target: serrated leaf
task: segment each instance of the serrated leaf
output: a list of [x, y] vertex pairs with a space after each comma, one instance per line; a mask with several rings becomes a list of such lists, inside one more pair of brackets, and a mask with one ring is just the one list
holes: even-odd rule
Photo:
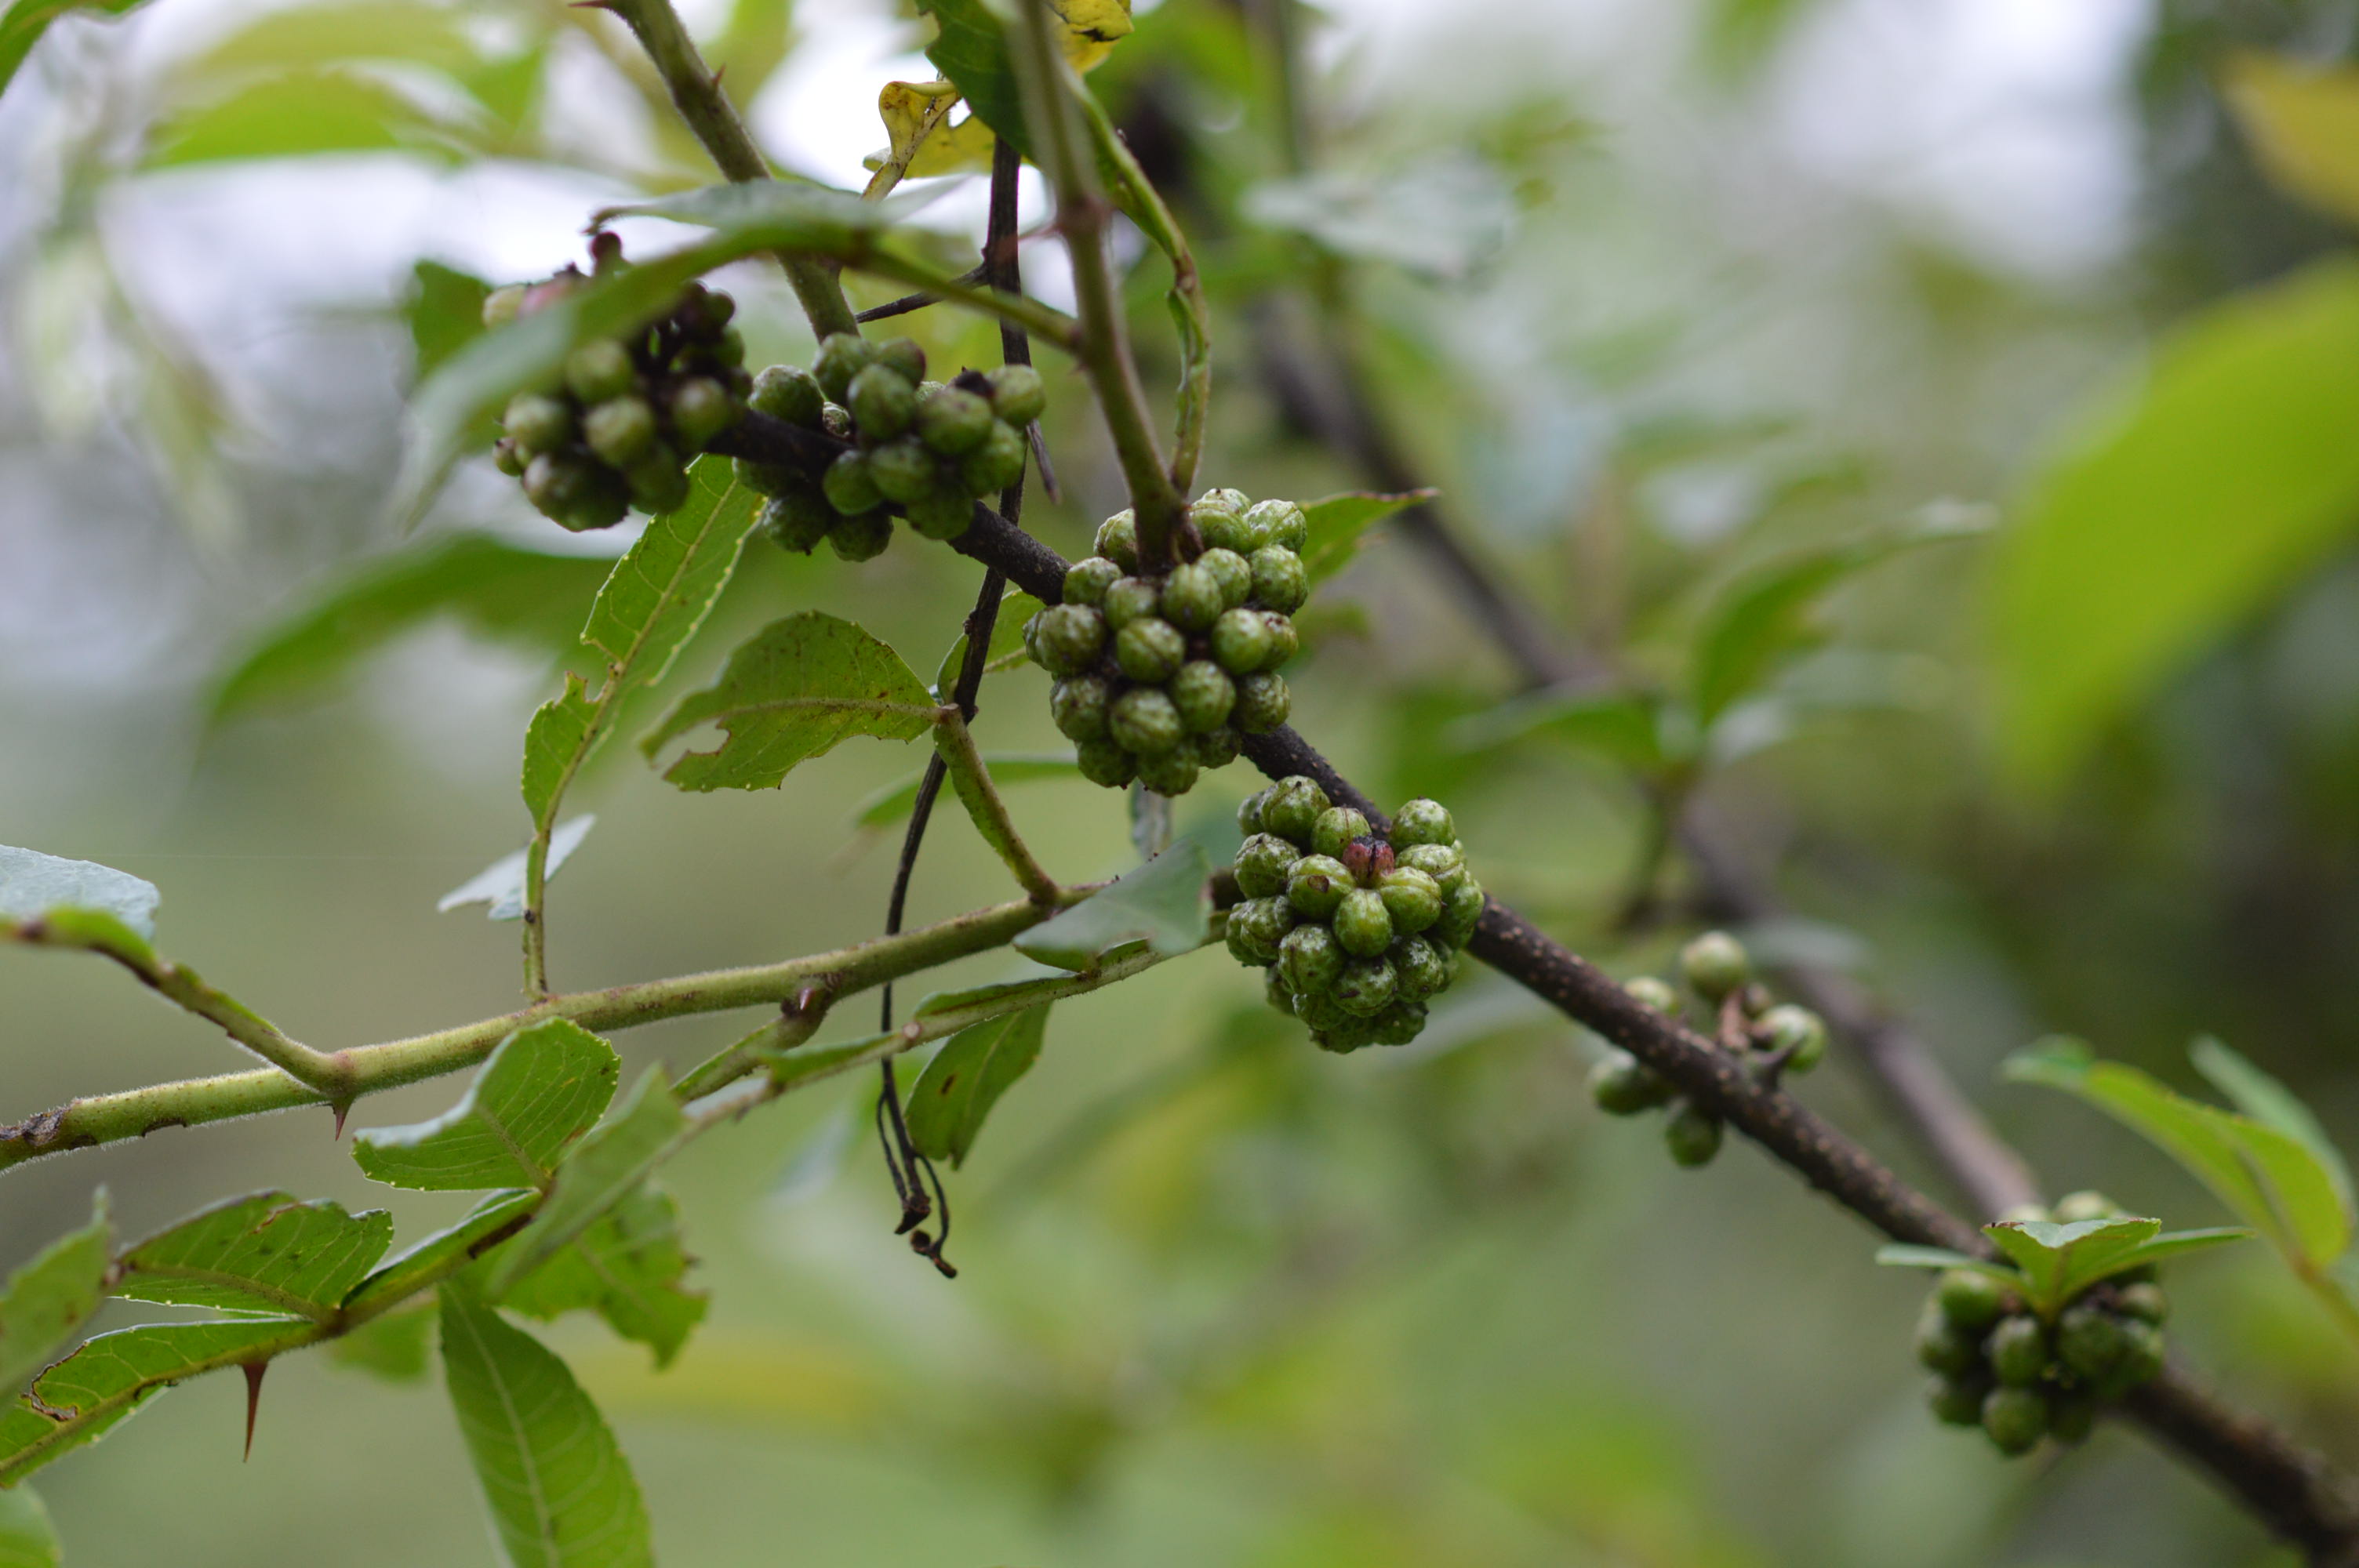
[[485, 1196], [457, 1224], [429, 1235], [377, 1268], [351, 1291], [344, 1303], [348, 1313], [367, 1314], [380, 1306], [407, 1298], [446, 1268], [455, 1254], [484, 1255], [513, 1233], [539, 1206], [542, 1195], [530, 1189], [495, 1192]]
[[2051, 1039], [2010, 1057], [2002, 1071], [2010, 1081], [2037, 1084], [2071, 1093], [2132, 1128], [2163, 1149], [2242, 1219], [2307, 1271], [2320, 1271], [2345, 1249], [2352, 1227], [2332, 1177], [2305, 1145], [2269, 1126], [2182, 1097], [2134, 1067], [2099, 1061], [2083, 1042]]
[[[520, 919], [525, 910], [527, 849], [520, 849], [503, 857], [437, 902], [438, 913], [478, 903], [487, 904], [487, 918], [495, 922]], [[582, 842], [596, 821], [595, 814], [582, 814], [557, 825], [552, 830], [543, 873], [544, 883], [553, 881], [559, 870]]]
[[2359, 222], [2359, 70], [2245, 53], [2228, 61], [2223, 93], [2271, 178], [2284, 189], [2347, 222]]
[[[502, 1306], [546, 1321], [575, 1310], [595, 1310], [619, 1336], [649, 1346], [659, 1368], [671, 1362], [706, 1312], [707, 1295], [683, 1285], [690, 1260], [682, 1244], [676, 1207], [669, 1195], [644, 1182], [574, 1241], [520, 1279], [499, 1299]], [[488, 1269], [495, 1273], [501, 1266], [495, 1252]]]
[[155, 937], [155, 912], [161, 896], [154, 885], [137, 877], [96, 863], [52, 856], [30, 849], [0, 845], [0, 925], [44, 919], [60, 911], [80, 909], [103, 913], [147, 942]]
[[146, 0], [15, 0], [0, 16], [0, 92], [4, 91], [33, 47], [54, 20], [75, 11], [98, 16], [121, 16], [144, 4]]
[[597, 557], [540, 553], [480, 533], [438, 535], [362, 564], [263, 633], [216, 681], [209, 716], [214, 723], [343, 676], [369, 654], [403, 634], [447, 615], [473, 634], [558, 654], [572, 648], [593, 596], [613, 565]]
[[1000, 1097], [1036, 1063], [1042, 1047], [1049, 1009], [1044, 1004], [980, 1022], [951, 1037], [932, 1058], [908, 1093], [907, 1127], [919, 1153], [962, 1166], [986, 1117]]
[[2009, 765], [2027, 785], [2055, 788], [2117, 716], [2349, 538], [2359, 509], [2359, 262], [2336, 255], [2199, 312], [2168, 334], [2138, 366], [2135, 379], [2083, 411], [2066, 442], [2039, 467], [2017, 521], [2001, 536], [1992, 601], [2003, 739]]
[[105, 1297], [104, 1278], [111, 1256], [112, 1232], [103, 1189], [94, 1195], [92, 1217], [88, 1224], [55, 1240], [9, 1276], [4, 1293], [0, 1293], [0, 1399], [13, 1397], [65, 1344], [95, 1312]]
[[429, 1353], [435, 1315], [430, 1303], [381, 1314], [328, 1341], [325, 1350], [330, 1362], [395, 1383], [408, 1383], [422, 1379], [429, 1369]]
[[[1078, 763], [1071, 754], [987, 752], [982, 755], [995, 784], [1003, 788], [1017, 784], [1078, 776]], [[869, 795], [855, 807], [853, 825], [866, 833], [881, 830], [907, 818], [914, 808], [924, 775], [922, 769]]]
[[679, 510], [655, 519], [613, 569], [592, 606], [582, 640], [608, 661], [600, 691], [591, 695], [578, 677], [568, 674], [562, 694], [538, 710], [527, 730], [522, 773], [522, 793], [538, 831], [549, 828], [566, 788], [609, 731], [618, 705], [629, 690], [658, 682], [708, 615], [734, 570], [756, 513], [757, 495], [735, 484], [733, 469], [723, 459], [707, 457], [690, 468], [691, 497]]
[[636, 1484], [605, 1422], [560, 1358], [462, 1289], [441, 1292], [440, 1341], [449, 1392], [507, 1561], [521, 1568], [653, 1568], [648, 1519]]
[[1090, 970], [1116, 949], [1142, 941], [1151, 951], [1169, 957], [1191, 951], [1207, 940], [1211, 908], [1209, 860], [1201, 845], [1188, 839], [1174, 846], [1060, 914], [1014, 938], [1015, 948], [1038, 961], [1071, 970]]
[[71, 1449], [95, 1441], [161, 1390], [185, 1379], [252, 1360], [262, 1360], [315, 1340], [322, 1330], [309, 1319], [243, 1319], [224, 1322], [142, 1326], [95, 1336], [37, 1379], [30, 1393], [0, 1412], [0, 1487], [11, 1485]]
[[2213, 1036], [2202, 1036], [2190, 1045], [2190, 1061], [2197, 1070], [2245, 1116], [2293, 1139], [2310, 1152], [2332, 1183], [2346, 1217], [2354, 1211], [2353, 1185], [2347, 1164], [2314, 1114], [2289, 1088]]
[[908, 741], [929, 730], [938, 706], [898, 654], [859, 626], [822, 612], [808, 611], [774, 622], [735, 650], [714, 685], [683, 697], [640, 745], [651, 758], [669, 741], [704, 722], [718, 723], [729, 739], [710, 752], [688, 752], [665, 772], [666, 780], [685, 790], [776, 787], [795, 765], [856, 734]]
[[547, 1200], [531, 1224], [502, 1249], [484, 1282], [486, 1295], [496, 1300], [582, 1237], [638, 1189], [654, 1169], [685, 1142], [691, 1127], [660, 1065], [647, 1069], [612, 1119], [585, 1136], [558, 1169]]
[[331, 1200], [298, 1200], [284, 1192], [267, 1192], [218, 1204], [127, 1249], [118, 1260], [112, 1293], [132, 1299], [329, 1321], [391, 1243], [392, 1216], [381, 1209], [353, 1216]]
[[427, 1190], [455, 1190], [517, 1186], [546, 1187], [568, 1147], [592, 1127], [612, 1098], [619, 1078], [620, 1060], [608, 1043], [568, 1020], [552, 1019], [517, 1030], [495, 1049], [459, 1103], [433, 1120], [402, 1127], [363, 1130], [354, 1139], [353, 1157], [364, 1174], [391, 1185]]
[[1429, 489], [1399, 493], [1343, 492], [1302, 504], [1310, 533], [1301, 556], [1309, 580], [1314, 585], [1335, 575], [1350, 563], [1368, 530], [1379, 522], [1409, 506], [1430, 501], [1439, 492]]
[[44, 1503], [30, 1487], [22, 1486], [0, 1492], [0, 1568], [56, 1568], [61, 1560], [61, 1548]]

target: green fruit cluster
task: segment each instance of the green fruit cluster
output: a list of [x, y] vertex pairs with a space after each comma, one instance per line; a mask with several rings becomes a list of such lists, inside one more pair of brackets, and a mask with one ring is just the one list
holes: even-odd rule
[[1274, 500], [1253, 503], [1235, 490], [1213, 490], [1189, 512], [1204, 546], [1200, 556], [1157, 577], [1141, 574], [1134, 516], [1128, 510], [1105, 520], [1095, 535], [1094, 554], [1070, 568], [1059, 602], [1024, 628], [1032, 658], [1055, 676], [1050, 712], [1059, 730], [1075, 742], [1083, 776], [1108, 788], [1137, 783], [1168, 798], [1186, 794], [1202, 771], [1223, 767], [1236, 758], [1242, 735], [1276, 730], [1290, 717], [1290, 691], [1278, 671], [1299, 647], [1291, 614], [1309, 597], [1308, 579], [1299, 552], [1308, 538], [1308, 521], [1296, 503]]
[[[1680, 974], [1704, 1016], [1699, 1031], [1726, 1048], [1742, 1052], [1756, 1067], [1806, 1074], [1823, 1059], [1829, 1038], [1825, 1022], [1808, 1008], [1777, 1002], [1766, 988], [1753, 981], [1751, 957], [1735, 937], [1714, 930], [1693, 938], [1680, 953]], [[1724, 1129], [1719, 1119], [1679, 1095], [1674, 1085], [1629, 1054], [1616, 1050], [1608, 1052], [1593, 1068], [1588, 1080], [1593, 1101], [1607, 1114], [1629, 1117], [1669, 1107], [1664, 1139], [1676, 1163], [1692, 1168], [1711, 1162], [1722, 1147]], [[1647, 975], [1626, 982], [1625, 989], [1639, 1004], [1682, 1022], [1683, 1000], [1678, 989], [1661, 979]]]
[[[676, 510], [689, 496], [686, 463], [739, 419], [749, 379], [743, 368], [744, 342], [730, 322], [735, 308], [730, 296], [692, 283], [669, 312], [632, 333], [586, 341], [571, 351], [557, 383], [516, 395], [506, 406], [494, 456], [500, 470], [517, 478], [534, 507], [566, 528], [576, 532], [613, 526], [634, 506], [651, 514]], [[588, 277], [571, 267], [545, 282], [498, 288], [485, 298], [482, 319], [493, 328], [548, 308], [588, 284]], [[624, 265], [610, 235], [594, 242], [601, 274]]]
[[1007, 364], [988, 372], [964, 371], [948, 384], [927, 381], [925, 351], [910, 338], [873, 341], [852, 332], [824, 338], [810, 368], [770, 366], [755, 378], [749, 403], [756, 412], [852, 442], [816, 480], [792, 466], [738, 460], [739, 481], [767, 498], [758, 526], [782, 548], [808, 554], [823, 539], [845, 560], [864, 562], [890, 544], [894, 508], [924, 537], [948, 541], [966, 533], [976, 498], [995, 497], [1022, 476], [1028, 451], [1024, 431], [1045, 408], [1045, 384], [1030, 365]]
[[[2088, 1436], [2099, 1406], [2122, 1396], [2161, 1371], [2166, 1357], [2162, 1330], [2169, 1303], [2148, 1268], [2093, 1285], [2045, 1321], [1990, 1276], [1959, 1269], [1940, 1274], [1927, 1302], [1915, 1336], [1919, 1360], [1932, 1375], [1926, 1396], [1935, 1417], [1947, 1424], [1980, 1427], [2004, 1454], [2026, 1454], [2046, 1435], [2073, 1444]], [[2058, 1208], [2085, 1201], [2104, 1204], [2098, 1195], [2082, 1193]]]
[[1451, 984], [1457, 953], [1471, 936], [1485, 905], [1484, 891], [1468, 871], [1450, 812], [1430, 799], [1412, 799], [1397, 814], [1388, 836], [1376, 836], [1365, 816], [1352, 807], [1332, 806], [1317, 781], [1297, 774], [1248, 797], [1238, 812], [1245, 835], [1233, 868], [1243, 900], [1227, 911], [1226, 945], [1240, 962], [1266, 970], [1266, 994], [1272, 1005], [1309, 1024], [1314, 1044], [1343, 1054], [1371, 1044], [1407, 1045], [1425, 1026], [1428, 1000]]

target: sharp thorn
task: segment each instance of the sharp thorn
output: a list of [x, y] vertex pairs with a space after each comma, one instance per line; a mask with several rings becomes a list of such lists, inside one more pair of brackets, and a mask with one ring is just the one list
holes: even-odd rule
[[255, 1433], [260, 1391], [269, 1363], [264, 1360], [241, 1364], [246, 1384], [246, 1404], [244, 1453], [244, 1459], [249, 1462]]
[[350, 1099], [331, 1102], [333, 1122], [332, 1132], [332, 1141], [341, 1141], [348, 1114], [353, 1103]]

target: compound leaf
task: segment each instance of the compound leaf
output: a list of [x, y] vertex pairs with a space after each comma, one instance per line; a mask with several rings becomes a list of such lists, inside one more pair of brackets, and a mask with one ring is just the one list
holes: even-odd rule
[[353, 1216], [331, 1200], [298, 1200], [284, 1192], [266, 1192], [218, 1204], [127, 1249], [117, 1262], [113, 1293], [137, 1300], [326, 1320], [335, 1316], [348, 1292], [364, 1277], [391, 1243], [392, 1216], [381, 1209]]
[[932, 1160], [948, 1160], [955, 1167], [962, 1164], [983, 1123], [998, 1098], [1034, 1065], [1042, 1048], [1049, 1008], [1038, 1005], [974, 1024], [952, 1036], [930, 1060], [909, 1092], [907, 1118], [908, 1130], [919, 1152]]
[[364, 1130], [354, 1139], [353, 1156], [364, 1173], [396, 1186], [431, 1190], [547, 1185], [569, 1145], [593, 1126], [611, 1100], [619, 1079], [620, 1061], [609, 1044], [568, 1020], [552, 1019], [518, 1030], [506, 1038], [486, 1061], [461, 1101], [433, 1120], [403, 1127]]
[[2346, 1216], [2354, 1210], [2353, 1186], [2347, 1164], [2314, 1114], [2288, 1087], [2216, 1038], [2204, 1035], [2190, 1045], [2190, 1061], [2200, 1073], [2247, 1117], [2293, 1139], [2311, 1153], [2332, 1184]]

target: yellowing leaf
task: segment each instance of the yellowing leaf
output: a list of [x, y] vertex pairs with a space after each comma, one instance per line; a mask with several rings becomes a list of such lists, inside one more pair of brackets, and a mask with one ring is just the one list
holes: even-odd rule
[[891, 145], [886, 154], [870, 156], [865, 165], [873, 169], [897, 168], [903, 177], [915, 178], [982, 171], [989, 168], [995, 139], [987, 125], [971, 113], [955, 124], [949, 124], [952, 111], [962, 103], [953, 84], [940, 81], [924, 83], [889, 81], [880, 92], [879, 108]]
[[1128, 0], [1051, 0], [1051, 6], [1064, 26], [1063, 48], [1067, 58], [1079, 72], [1086, 72], [1103, 61], [1114, 44], [1134, 30]]
[[2224, 91], [2272, 179], [2290, 193], [2346, 221], [2359, 221], [2359, 68], [2302, 69], [2266, 55], [2247, 53], [2230, 62]]

